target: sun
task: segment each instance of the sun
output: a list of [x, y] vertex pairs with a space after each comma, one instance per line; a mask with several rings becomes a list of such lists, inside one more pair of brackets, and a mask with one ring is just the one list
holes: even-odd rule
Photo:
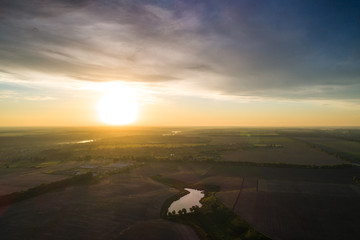
[[103, 123], [111, 125], [125, 125], [130, 124], [137, 120], [138, 109], [138, 105], [136, 101], [135, 96], [131, 88], [124, 86], [112, 86], [98, 103], [98, 114], [99, 118]]

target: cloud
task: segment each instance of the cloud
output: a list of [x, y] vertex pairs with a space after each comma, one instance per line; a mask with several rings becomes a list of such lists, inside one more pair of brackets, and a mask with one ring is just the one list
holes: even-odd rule
[[54, 100], [57, 98], [46, 96], [28, 96], [23, 98], [24, 100], [33, 101], [45, 101]]
[[346, 3], [334, 2], [282, 1], [261, 2], [253, 1], [198, 1], [194, 3], [190, 1], [127, 1], [123, 0], [90, 1], [12, 1], [1, 1], [0, 11], [0, 61], [3, 71], [14, 73], [13, 77], [26, 81], [36, 81], [36, 78], [25, 74], [29, 71], [81, 81], [99, 82], [114, 81], [138, 82], [146, 84], [162, 84], [167, 90], [169, 85], [174, 87], [173, 94], [189, 95], [185, 92], [179, 93], [179, 89], [185, 90], [192, 86], [191, 94], [211, 97], [213, 93], [224, 96], [235, 97], [291, 99], [358, 99], [360, 90], [360, 27], [356, 11], [359, 7], [359, 3], [350, 1]]
[[16, 91], [8, 90], [0, 90], [0, 100], [3, 99], [7, 99], [18, 100], [20, 99], [30, 101], [44, 101], [55, 100], [56, 98], [48, 96], [42, 96], [24, 95], [21, 93]]
[[7, 99], [16, 97], [17, 93], [15, 91], [7, 90], [1, 90], [0, 93], [0, 99]]

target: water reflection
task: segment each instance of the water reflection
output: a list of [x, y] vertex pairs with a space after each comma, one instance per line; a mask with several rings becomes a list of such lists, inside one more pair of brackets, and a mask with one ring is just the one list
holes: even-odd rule
[[189, 188], [184, 188], [189, 192], [188, 194], [173, 202], [170, 206], [168, 210], [168, 212], [171, 212], [175, 211], [176, 213], [184, 208], [185, 208], [187, 212], [190, 212], [190, 208], [194, 206], [198, 206], [201, 207], [202, 205], [200, 202], [200, 201], [204, 196], [204, 191], [200, 190], [193, 189]]

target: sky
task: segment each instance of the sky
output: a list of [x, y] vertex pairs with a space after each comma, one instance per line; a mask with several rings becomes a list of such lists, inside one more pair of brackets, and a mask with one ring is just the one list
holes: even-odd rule
[[134, 125], [153, 126], [360, 126], [360, 1], [298, 0], [275, 1], [241, 0], [156, 0], [145, 1], [139, 0], [31, 0], [0, 0], [0, 126], [83, 126], [104, 125], [98, 115], [98, 105], [103, 97], [120, 89], [119, 93], [130, 90], [138, 105], [138, 115]]

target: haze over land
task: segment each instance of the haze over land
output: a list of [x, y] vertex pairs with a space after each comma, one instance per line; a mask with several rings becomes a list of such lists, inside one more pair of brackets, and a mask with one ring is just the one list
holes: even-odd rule
[[[3, 239], [102, 239], [137, 240], [142, 239], [165, 240], [171, 239], [216, 240], [232, 239], [263, 240], [273, 239], [320, 240], [359, 239], [360, 233], [358, 214], [360, 210], [360, 129], [330, 129], [210, 128], [98, 127], [72, 128], [0, 128], [0, 234]], [[175, 214], [167, 212], [172, 203], [187, 194], [184, 188], [203, 190], [205, 195], [200, 199], [201, 208], [191, 208]]]
[[0, 7], [0, 126], [68, 126], [101, 125], [97, 111], [97, 104], [108, 92], [114, 82], [132, 89], [138, 105], [138, 115], [134, 125], [162, 126], [177, 125], [216, 126], [358, 126], [360, 121], [359, 93], [360, 89], [360, 50], [359, 1], [152, 1], [90, 0], [72, 1], [66, 0], [36, 1], [2, 0]]

